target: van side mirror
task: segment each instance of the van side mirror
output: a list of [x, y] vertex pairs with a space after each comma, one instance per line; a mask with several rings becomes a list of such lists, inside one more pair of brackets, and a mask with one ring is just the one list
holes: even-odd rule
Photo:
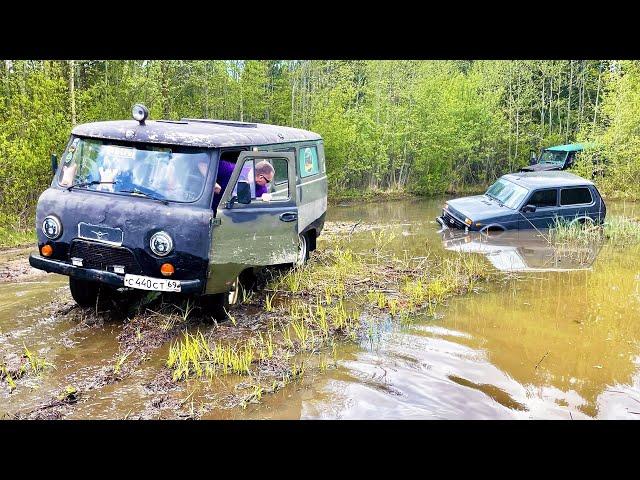
[[237, 199], [238, 203], [243, 204], [251, 204], [251, 191], [250, 184], [245, 181], [239, 181], [237, 188]]
[[535, 212], [537, 208], [536, 206], [531, 204], [527, 204], [527, 205], [523, 207], [522, 211], [525, 213], [530, 212]]
[[533, 165], [537, 163], [537, 158], [535, 152], [536, 151], [531, 150], [530, 153], [530, 165]]
[[58, 165], [57, 156], [56, 154], [52, 154], [50, 159], [51, 163], [52, 172], [55, 176], [56, 171], [57, 173]]

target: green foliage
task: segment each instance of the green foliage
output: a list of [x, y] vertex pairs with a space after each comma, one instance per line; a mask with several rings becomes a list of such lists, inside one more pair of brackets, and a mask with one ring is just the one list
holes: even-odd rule
[[[597, 180], [608, 194], [640, 196], [640, 63], [603, 61], [360, 61], [225, 60], [205, 61], [126, 60], [122, 61], [3, 61], [0, 65], [0, 227], [17, 232], [32, 229], [34, 211], [39, 193], [51, 182], [49, 155], [62, 152], [73, 123], [129, 118], [132, 104], [143, 101], [150, 109], [152, 118], [200, 117], [263, 122], [313, 130], [324, 137], [327, 169], [332, 193], [347, 191], [408, 191], [420, 194], [474, 190], [487, 185], [498, 176], [527, 163], [531, 149], [538, 152], [541, 147], [579, 140], [594, 140], [603, 146], [598, 154], [611, 160], [611, 173]], [[590, 176], [595, 153], [585, 153], [576, 169]]]
[[586, 176], [604, 169], [604, 176], [595, 178], [599, 186], [607, 196], [639, 198], [640, 194], [640, 61], [625, 61], [623, 62], [613, 62], [610, 69], [606, 74], [606, 86], [602, 103], [602, 119], [600, 124], [596, 125], [591, 136], [600, 147], [582, 156], [578, 171]]

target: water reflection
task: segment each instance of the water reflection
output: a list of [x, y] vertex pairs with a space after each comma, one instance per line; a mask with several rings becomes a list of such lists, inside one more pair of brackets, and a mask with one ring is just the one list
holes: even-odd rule
[[602, 247], [601, 242], [584, 245], [553, 245], [548, 238], [548, 231], [519, 230], [488, 234], [477, 232], [466, 232], [459, 230], [445, 229], [441, 231], [443, 248], [450, 251], [483, 254], [497, 270], [509, 272], [534, 272], [549, 271], [566, 272], [576, 270], [590, 269]]

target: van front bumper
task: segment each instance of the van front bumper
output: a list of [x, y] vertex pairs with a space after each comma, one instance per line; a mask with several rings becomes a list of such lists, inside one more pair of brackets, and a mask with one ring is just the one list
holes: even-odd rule
[[[32, 267], [48, 272], [61, 274], [76, 278], [81, 280], [94, 281], [107, 284], [116, 287], [124, 287], [124, 276], [108, 271], [78, 267], [63, 261], [51, 259], [32, 253], [29, 257], [29, 262]], [[190, 280], [180, 280], [181, 289], [181, 293], [201, 293], [203, 288], [203, 282], [199, 279], [194, 279]]]

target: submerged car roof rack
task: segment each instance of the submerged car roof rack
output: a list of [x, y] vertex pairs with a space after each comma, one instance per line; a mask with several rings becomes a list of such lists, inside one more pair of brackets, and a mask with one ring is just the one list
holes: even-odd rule
[[236, 121], [226, 120], [208, 119], [186, 118], [182, 118], [181, 121], [187, 122], [210, 123], [215, 124], [232, 126], [248, 128], [257, 128], [257, 123], [252, 123]]
[[172, 120], [160, 119], [158, 120], [154, 120], [157, 122], [167, 123], [182, 124], [188, 124], [188, 122], [184, 120]]

